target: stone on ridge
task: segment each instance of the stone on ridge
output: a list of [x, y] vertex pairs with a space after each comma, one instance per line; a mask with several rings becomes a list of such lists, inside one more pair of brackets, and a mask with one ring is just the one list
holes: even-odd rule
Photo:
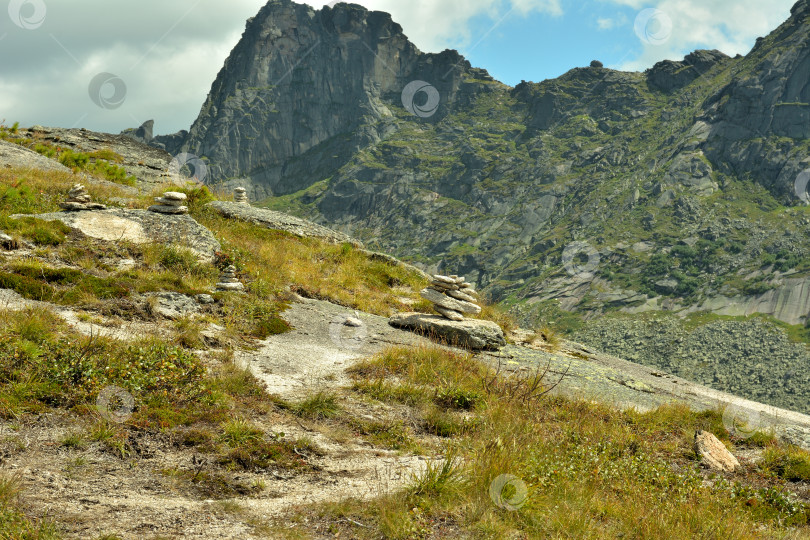
[[239, 291], [244, 290], [244, 285], [241, 283], [217, 283], [216, 289], [226, 291]]
[[441, 307], [463, 313], [477, 314], [481, 312], [481, 308], [475, 304], [461, 300], [454, 299], [439, 292], [434, 289], [426, 288], [419, 292], [423, 298]]
[[455, 321], [460, 321], [464, 320], [463, 314], [459, 312], [454, 310], [446, 309], [440, 306], [434, 305], [434, 309], [440, 314], [444, 317], [450, 320]]
[[471, 303], [475, 303], [476, 299], [472, 296], [467, 294], [461, 290], [449, 290], [445, 293], [453, 298]]
[[183, 205], [183, 201], [173, 199], [169, 199], [162, 197], [155, 197], [155, 201], [160, 204], [162, 205], [175, 206], [181, 206]]
[[184, 214], [188, 212], [188, 206], [179, 206], [157, 205], [153, 205], [148, 208], [148, 210], [153, 212], [165, 214]]

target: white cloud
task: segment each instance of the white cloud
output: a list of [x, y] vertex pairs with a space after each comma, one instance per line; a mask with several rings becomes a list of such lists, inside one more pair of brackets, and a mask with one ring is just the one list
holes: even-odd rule
[[[468, 25], [473, 18], [484, 15], [491, 19], [494, 26], [507, 16], [524, 16], [536, 12], [557, 16], [563, 15], [561, 0], [372, 0], [350, 0], [371, 10], [384, 11], [390, 13], [393, 19], [403, 27], [403, 31], [415, 45], [425, 52], [439, 52], [447, 48], [463, 49], [475, 44], [485, 36], [472, 34]], [[333, 2], [320, 0], [303, 0], [308, 4], [318, 8]]]
[[597, 21], [597, 25], [600, 30], [607, 30], [611, 29], [616, 25], [616, 21], [611, 18], [598, 18]]
[[605, 0], [641, 11], [647, 8], [655, 8], [666, 14], [673, 26], [667, 40], [653, 40], [652, 44], [646, 43], [640, 56], [618, 67], [627, 70], [643, 70], [664, 59], [680, 59], [687, 53], [698, 48], [718, 49], [731, 56], [749, 52], [755, 38], [766, 35], [787, 19], [794, 0], [739, 0], [732, 2], [725, 0], [661, 0], [657, 1], [641, 0]]
[[[25, 126], [35, 124], [84, 127], [115, 132], [127, 127], [136, 127], [144, 120], [155, 118], [157, 132], [164, 133], [188, 127], [197, 115], [216, 75], [244, 29], [246, 20], [257, 13], [267, 0], [232, 0], [226, 4], [215, 0], [141, 0], [137, 2], [119, 2], [101, 9], [98, 0], [46, 1], [47, 11], [43, 24], [34, 30], [25, 30], [11, 23], [4, 5], [0, 11], [0, 35], [7, 34], [0, 42], [0, 120], [19, 121]], [[126, 99], [118, 109], [99, 108], [90, 98], [88, 89], [91, 79], [101, 71], [114, 74], [126, 83]]]

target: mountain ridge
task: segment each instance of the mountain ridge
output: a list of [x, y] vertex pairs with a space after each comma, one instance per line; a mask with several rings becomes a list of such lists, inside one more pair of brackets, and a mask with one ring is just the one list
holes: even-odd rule
[[[272, 0], [248, 23], [245, 34], [218, 76], [201, 114], [181, 145], [178, 135], [153, 139], [168, 150], [197, 153], [209, 164], [209, 182], [228, 187], [244, 184], [262, 203], [330, 226], [431, 270], [466, 275], [495, 300], [520, 307], [527, 320], [545, 317], [559, 305], [587, 318], [612, 310], [707, 310], [734, 315], [763, 311], [791, 324], [803, 323], [810, 306], [806, 288], [810, 247], [804, 239], [807, 228], [793, 180], [808, 166], [805, 115], [810, 113], [810, 90], [801, 82], [810, 70], [806, 52], [808, 3], [803, 0], [793, 6], [790, 18], [743, 57], [731, 58], [718, 51], [695, 51], [680, 61], [662, 61], [643, 73], [623, 72], [597, 67], [574, 68], [557, 79], [508, 87], [472, 66], [455, 51], [425, 55], [409, 42], [391, 16], [346, 3], [316, 11], [288, 0]], [[437, 89], [441, 101], [434, 114], [418, 116], [402, 104], [403, 89], [416, 79]], [[592, 279], [582, 281], [578, 264], [565, 265], [565, 248], [576, 243], [587, 244], [599, 260]]]

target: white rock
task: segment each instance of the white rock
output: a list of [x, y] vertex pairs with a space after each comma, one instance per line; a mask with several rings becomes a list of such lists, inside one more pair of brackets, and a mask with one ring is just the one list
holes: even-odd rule
[[444, 317], [450, 320], [455, 321], [463, 321], [464, 319], [463, 314], [454, 310], [446, 309], [438, 305], [434, 305], [434, 309], [440, 314]]
[[183, 201], [173, 199], [169, 199], [161, 197], [156, 197], [155, 200], [158, 204], [178, 207], [183, 205]]
[[357, 318], [353, 317], [349, 317], [345, 320], [344, 324], [345, 326], [354, 327], [362, 327], [363, 325], [362, 321]]
[[718, 438], [711, 433], [706, 431], [698, 430], [695, 435], [694, 445], [694, 449], [697, 455], [701, 457], [703, 463], [712, 469], [721, 471], [732, 472], [740, 467], [740, 463]]
[[476, 298], [465, 293], [461, 290], [448, 290], [446, 294], [452, 297], [457, 299], [472, 303], [476, 303]]

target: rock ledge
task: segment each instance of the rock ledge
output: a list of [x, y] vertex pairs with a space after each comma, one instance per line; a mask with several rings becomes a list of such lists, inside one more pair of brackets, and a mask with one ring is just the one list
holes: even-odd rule
[[412, 312], [397, 314], [389, 318], [389, 324], [394, 327], [408, 329], [427, 336], [444, 341], [449, 345], [475, 350], [496, 350], [502, 348], [506, 343], [502, 329], [494, 322], [482, 320], [466, 319], [462, 321], [452, 321], [440, 316]]

